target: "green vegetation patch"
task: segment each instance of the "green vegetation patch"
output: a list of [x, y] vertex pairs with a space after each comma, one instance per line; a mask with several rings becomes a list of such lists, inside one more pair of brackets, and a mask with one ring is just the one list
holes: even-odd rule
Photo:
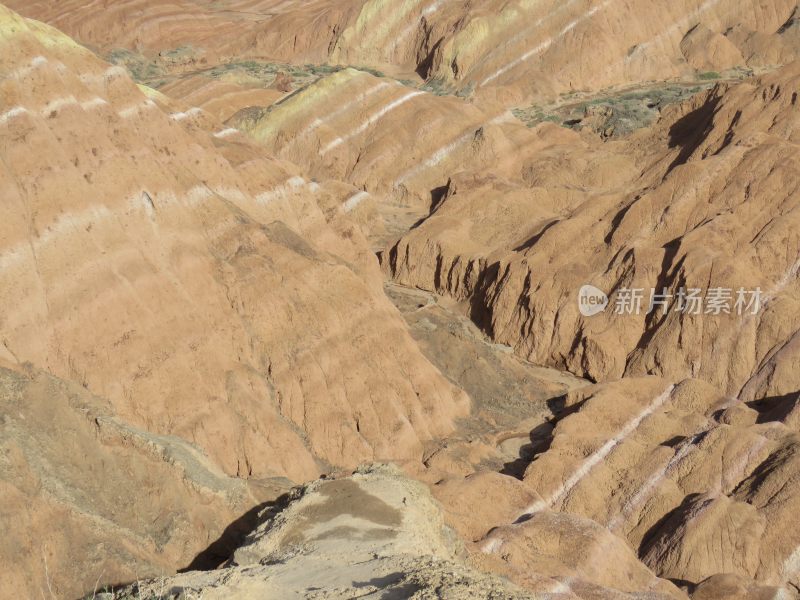
[[166, 73], [162, 66], [155, 60], [149, 59], [143, 55], [127, 49], [119, 48], [113, 50], [105, 57], [108, 62], [125, 68], [137, 83], [145, 83], [152, 87], [159, 87], [153, 84], [153, 81], [164, 77]]
[[565, 127], [580, 130], [588, 128], [605, 138], [625, 136], [641, 128], [651, 125], [658, 117], [661, 111], [665, 106], [679, 102], [695, 94], [711, 87], [712, 83], [698, 80], [695, 84], [666, 83], [628, 91], [605, 90], [596, 96], [582, 100], [573, 92], [560, 96], [560, 103], [549, 106], [534, 105], [526, 108], [519, 108], [512, 111], [516, 117], [530, 127], [546, 122], [558, 123]]
[[452, 88], [442, 79], [438, 78], [433, 78], [428, 81], [419, 88], [429, 93], [439, 96], [451, 95], [453, 92]]

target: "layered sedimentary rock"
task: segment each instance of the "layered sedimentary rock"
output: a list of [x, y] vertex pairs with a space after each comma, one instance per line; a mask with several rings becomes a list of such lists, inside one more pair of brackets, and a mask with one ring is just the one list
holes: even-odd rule
[[491, 100], [517, 95], [540, 96], [576, 90], [597, 90], [609, 86], [689, 75], [696, 71], [745, 65], [756, 67], [785, 63], [794, 51], [786, 45], [797, 4], [795, 0], [731, 2], [724, 0], [685, 0], [656, 7], [645, 1], [581, 0], [539, 2], [494, 0], [477, 4], [437, 0], [405, 0], [400, 3], [385, 0], [319, 1], [297, 4], [272, 0], [231, 2], [220, 5], [183, 2], [155, 5], [145, 0], [127, 0], [98, 11], [98, 3], [12, 2], [10, 6], [29, 16], [48, 21], [85, 43], [107, 52], [117, 48], [138, 53], [167, 71], [191, 71], [245, 57], [279, 61], [371, 66], [411, 75], [415, 72], [445, 88]]
[[792, 0], [767, 3], [704, 1], [683, 2], [660, 6], [656, 9], [646, 3], [622, 3], [609, 0], [598, 2], [535, 3], [531, 2], [508, 3], [492, 10], [487, 7], [475, 12], [460, 31], [442, 43], [438, 55], [433, 57], [433, 74], [479, 88], [508, 84], [529, 92], [537, 84], [540, 74], [553, 91], [588, 88], [593, 89], [627, 82], [680, 75], [692, 67], [680, 54], [680, 42], [687, 33], [700, 24], [720, 34], [739, 24], [746, 23], [749, 29], [774, 35], [791, 15], [796, 4]]
[[710, 30], [702, 24], [698, 25], [688, 32], [681, 42], [680, 47], [683, 56], [694, 69], [700, 72], [721, 71], [734, 68], [745, 63], [744, 57], [737, 47], [725, 36]]
[[160, 91], [166, 95], [178, 99], [188, 106], [189, 110], [196, 109], [207, 111], [220, 121], [225, 121], [242, 109], [255, 105], [270, 105], [285, 96], [285, 92], [273, 88], [264, 88], [260, 86], [248, 85], [246, 76], [238, 77], [236, 73], [233, 77], [219, 79], [197, 76], [185, 77], [161, 87]]
[[[552, 553], [540, 545], [554, 534], [542, 535], [538, 528], [561, 517], [558, 533], [566, 535], [570, 528], [596, 532], [595, 554], [569, 571], [566, 556], [545, 571], [557, 577], [555, 586], [579, 595], [602, 583], [590, 569], [607, 555], [620, 559], [619, 538], [623, 538], [655, 575], [680, 582], [699, 597], [789, 597], [797, 581], [797, 537], [791, 527], [793, 466], [797, 440], [795, 410], [797, 361], [795, 356], [797, 263], [800, 252], [792, 224], [797, 202], [797, 63], [756, 80], [735, 86], [721, 85], [665, 112], [658, 126], [621, 142], [604, 143], [541, 124], [534, 132], [552, 142], [548, 150], [507, 156], [505, 176], [455, 171], [430, 216], [383, 255], [384, 265], [396, 281], [449, 295], [498, 342], [512, 345], [520, 356], [609, 383], [569, 394], [547, 443], [530, 432], [537, 449], [510, 503], [494, 501], [487, 522], [507, 521], [478, 543], [518, 584], [534, 587], [524, 569]], [[648, 312], [651, 288], [676, 301], [683, 288], [732, 289], [728, 307], [718, 312], [705, 305], [695, 315], [657, 304]], [[474, 523], [460, 507], [457, 494], [489, 495], [480, 479], [448, 480], [442, 499], [474, 540], [487, 523]], [[579, 289], [589, 283], [610, 293], [610, 305], [600, 314], [584, 317], [579, 311]], [[646, 289], [641, 311], [617, 311], [621, 290]], [[739, 314], [734, 304], [737, 289], [760, 290], [760, 304]], [[658, 373], [668, 379], [631, 379], [643, 373]]]
[[[716, 88], [668, 112], [654, 132], [634, 137], [626, 146], [606, 145], [603, 155], [587, 162], [572, 150], [586, 143], [578, 138], [523, 161], [514, 179], [454, 173], [448, 192], [433, 214], [387, 253], [383, 261], [396, 280], [468, 299], [474, 317], [500, 342], [513, 345], [519, 354], [537, 363], [553, 365], [598, 380], [642, 373], [660, 373], [672, 378], [699, 377], [744, 400], [788, 394], [797, 389], [797, 362], [792, 341], [798, 329], [795, 295], [799, 249], [791, 223], [797, 208], [796, 112], [798, 69], [796, 64], [755, 82]], [[731, 290], [727, 308], [715, 315], [703, 304], [698, 315], [674, 310], [682, 288]], [[602, 315], [583, 317], [578, 310], [578, 292], [587, 283], [611, 293], [611, 305]], [[617, 313], [620, 289], [646, 290], [639, 314]], [[736, 311], [737, 292], [761, 289], [760, 305]], [[648, 313], [652, 289], [671, 297], [669, 311], [661, 304]]]
[[796, 7], [790, 18], [779, 28], [775, 34], [770, 34], [753, 30], [744, 25], [736, 26], [725, 35], [734, 42], [747, 60], [748, 64], [779, 65], [788, 63], [800, 58], [798, 38], [800, 34], [800, 10]]
[[[0, 232], [2, 360], [9, 365], [33, 364], [104, 399], [126, 426], [193, 444], [224, 474], [248, 478], [283, 476], [301, 482], [335, 465], [350, 466], [379, 457], [400, 460], [421, 458], [426, 441], [451, 431], [454, 418], [469, 411], [468, 399], [420, 354], [397, 311], [383, 294], [380, 272], [356, 221], [349, 218], [342, 205], [355, 190], [344, 184], [320, 185], [300, 176], [294, 166], [266, 157], [240, 135], [201, 111], [171, 111], [164, 97], [135, 85], [121, 68], [109, 66], [59, 32], [2, 9], [0, 144], [4, 217]], [[232, 508], [224, 508], [207, 527], [230, 517]], [[24, 499], [37, 492], [35, 486], [16, 492]]]
[[[642, 559], [658, 575], [672, 580], [698, 583], [723, 572], [756, 581], [785, 598], [798, 582], [797, 549], [800, 539], [795, 529], [785, 527], [792, 519], [798, 437], [796, 431], [782, 421], [780, 415], [770, 415], [767, 405], [750, 405], [720, 394], [703, 382], [688, 379], [676, 385], [657, 378], [631, 379], [584, 389], [569, 395], [565, 415], [556, 425], [549, 448], [531, 462], [523, 477], [524, 485], [541, 496], [520, 510], [513, 524], [490, 532], [482, 548], [488, 553], [504, 555], [506, 545], [514, 546], [527, 537], [528, 524], [555, 518], [550, 511], [587, 518], [605, 527], [601, 531], [626, 538]], [[605, 556], [618, 556], [611, 539], [594, 541], [595, 563]]]
[[[3, 131], [7, 214], [3, 256], [4, 354], [7, 359], [44, 365], [54, 374], [79, 381], [96, 394], [108, 397], [125, 417], [159, 431], [181, 435], [204, 446], [227, 472], [241, 475], [273, 473], [302, 478], [316, 471], [313, 456], [341, 465], [376, 454], [419, 453], [421, 439], [447, 431], [451, 416], [465, 411], [467, 401], [422, 358], [381, 290], [378, 270], [356, 226], [343, 216], [339, 187], [329, 191], [236, 142], [236, 132], [222, 130], [208, 136], [183, 113], [167, 114], [116, 69], [110, 69], [67, 40], [6, 13]], [[327, 398], [324, 414], [317, 414], [306, 396], [323, 397]], [[381, 378], [364, 376], [374, 365]], [[313, 316], [313, 322], [300, 327], [297, 320]], [[28, 300], [15, 306], [9, 299], [23, 296]], [[263, 459], [248, 459], [257, 448]], [[369, 442], [370, 430], [383, 432]], [[346, 356], [335, 348], [347, 344]], [[380, 337], [382, 348], [369, 346]]]
[[[795, 484], [798, 425], [798, 169], [797, 98], [800, 81], [798, 50], [796, 1], [651, 3], [608, 1], [531, 2], [367, 1], [161, 3], [128, 0], [112, 3], [11, 2], [25, 13], [62, 27], [92, 51], [50, 28], [0, 8], [0, 189], [5, 217], [0, 227], [0, 487], [6, 563], [22, 548], [27, 556], [2, 589], [17, 595], [70, 596], [184, 567], [223, 569], [152, 580], [121, 592], [130, 595], [350, 597], [642, 598], [789, 598], [800, 583]], [[588, 284], [609, 295], [606, 309], [582, 314], [578, 297]], [[680, 307], [686, 289], [730, 294], [695, 311]], [[281, 492], [322, 473], [329, 476], [266, 506]], [[397, 461], [407, 475], [386, 466], [347, 472], [374, 459]], [[624, 303], [636, 289], [639, 306]]]
[[118, 417], [108, 402], [93, 395], [76, 383], [60, 380], [30, 367], [20, 370], [1, 367], [0, 374], [0, 495], [2, 502], [0, 514], [4, 537], [0, 557], [11, 566], [2, 576], [2, 597], [76, 597], [108, 582], [124, 582], [190, 565], [198, 554], [219, 537], [226, 528], [255, 505], [286, 490], [290, 483], [278, 480], [246, 481], [226, 476], [198, 447], [176, 436], [160, 435], [132, 426]]
[[238, 0], [234, 2], [200, 4], [184, 0], [162, 3], [137, 0], [120, 2], [54, 2], [44, 0], [31, 2], [7, 2], [8, 6], [29, 17], [48, 22], [83, 43], [107, 52], [117, 49], [141, 50], [148, 56], [159, 55], [162, 65], [186, 70], [218, 64], [234, 57], [239, 58], [252, 54], [261, 54], [276, 59], [305, 59], [309, 62], [322, 62], [341, 25], [355, 18], [362, 1], [332, 2], [328, 0], [300, 4], [278, 0]]
[[345, 69], [321, 80], [297, 93], [279, 105], [266, 110], [243, 111], [229, 122], [246, 132], [278, 156], [304, 164], [314, 176], [345, 180], [380, 199], [388, 195], [427, 207], [430, 202], [430, 180], [425, 177], [439, 168], [445, 160], [452, 165], [481, 138], [480, 128], [490, 121], [510, 118], [501, 110], [492, 116], [456, 98], [440, 97], [387, 78], [379, 78], [357, 69]]

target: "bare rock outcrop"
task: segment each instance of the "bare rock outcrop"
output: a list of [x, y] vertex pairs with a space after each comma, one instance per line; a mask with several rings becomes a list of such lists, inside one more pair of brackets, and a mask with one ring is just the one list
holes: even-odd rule
[[689, 64], [697, 71], [701, 72], [722, 71], [734, 68], [745, 63], [744, 58], [739, 50], [726, 36], [710, 30], [702, 24], [698, 24], [695, 28], [688, 32], [681, 42], [680, 46], [682, 54]]
[[[690, 379], [674, 385], [657, 378], [629, 379], [577, 390], [568, 395], [563, 416], [554, 427], [550, 446], [531, 461], [523, 477], [523, 483], [540, 497], [520, 508], [515, 521], [488, 534], [481, 548], [490, 554], [502, 556], [508, 543], [513, 548], [530, 524], [574, 515], [591, 521], [601, 535], [594, 560], [583, 561], [584, 567], [601, 564], [605, 557], [614, 556], [618, 565], [620, 543], [623, 538], [649, 568], [660, 577], [688, 583], [691, 587], [719, 574], [732, 574], [785, 595], [798, 584], [797, 551], [800, 539], [794, 528], [787, 528], [796, 499], [794, 469], [798, 454], [798, 434], [779, 420], [763, 419], [758, 409], [721, 394], [705, 383]], [[631, 580], [617, 575], [613, 581]]]
[[[631, 154], [616, 143], [590, 162], [581, 160], [582, 146], [577, 136], [521, 163], [516, 153], [517, 177], [454, 175], [449, 190], [430, 217], [401, 239], [382, 259], [396, 281], [456, 296], [470, 303], [472, 316], [496, 341], [512, 345], [520, 355], [538, 364], [557, 366], [596, 380], [614, 379], [626, 374], [657, 373], [676, 379], [692, 376], [709, 381], [727, 393], [748, 400], [791, 393], [798, 387], [794, 338], [799, 326], [794, 316], [799, 248], [790, 224], [797, 210], [796, 119], [798, 63], [759, 80], [732, 87], [720, 86], [668, 112], [654, 133], [638, 135], [629, 141]], [[683, 288], [732, 290], [727, 312], [688, 314], [661, 308], [648, 312], [652, 289], [675, 299]], [[611, 294], [610, 304], [603, 314], [585, 318], [578, 311], [578, 291], [587, 283]], [[619, 290], [640, 288], [647, 294], [637, 315], [619, 311]], [[760, 304], [738, 314], [734, 304], [738, 290], [760, 290]]]
[[794, 0], [725, 2], [718, 0], [686, 0], [655, 6], [646, 1], [582, 0], [536, 2], [495, 0], [479, 3], [450, 2], [446, 0], [410, 0], [399, 3], [387, 0], [327, 0], [298, 4], [267, 0], [256, 3], [238, 0], [220, 5], [195, 3], [179, 0], [160, 6], [147, 0], [126, 0], [98, 10], [99, 2], [82, 3], [64, 10], [53, 0], [10, 0], [9, 6], [28, 16], [48, 22], [84, 43], [107, 53], [115, 50], [134, 53], [166, 72], [192, 72], [242, 59], [365, 66], [396, 73], [400, 78], [417, 73], [432, 85], [443, 90], [507, 105], [509, 99], [553, 96], [565, 92], [600, 89], [639, 82], [690, 76], [698, 67], [784, 64], [793, 51], [786, 41], [786, 31], [798, 3]]
[[4, 535], [0, 550], [0, 558], [9, 565], [2, 578], [2, 597], [77, 597], [106, 583], [153, 576], [192, 563], [196, 556], [219, 537], [228, 526], [255, 505], [271, 499], [291, 487], [287, 480], [246, 481], [226, 476], [198, 447], [178, 437], [154, 434], [122, 421], [107, 401], [92, 395], [79, 384], [60, 380], [30, 367], [20, 370], [0, 367], [0, 520]]
[[0, 579], [0, 595], [69, 597], [145, 577], [148, 581], [99, 594], [106, 598], [363, 598], [788, 599], [800, 588], [800, 536], [797, 525], [800, 444], [800, 206], [798, 0], [679, 0], [669, 3], [611, 0], [364, 0], [99, 1], [9, 0], [25, 17], [0, 6], [0, 525], [0, 560], [19, 567]]
[[[3, 10], [4, 109], [2, 126], [6, 213], [2, 239], [3, 349], [9, 360], [45, 365], [56, 376], [80, 381], [95, 394], [108, 397], [123, 417], [152, 431], [180, 436], [200, 444], [229, 474], [244, 476], [285, 475], [300, 481], [319, 472], [318, 460], [349, 467], [364, 459], [421, 456], [423, 441], [450, 429], [452, 417], [468, 410], [467, 399], [422, 357], [381, 288], [380, 274], [361, 235], [340, 209], [339, 187], [330, 191], [293, 173], [292, 167], [264, 158], [235, 140], [238, 133], [221, 127], [211, 135], [194, 122], [207, 117], [165, 112], [117, 69], [106, 66], [67, 38]], [[48, 164], [38, 161], [32, 147], [49, 156]], [[21, 295], [28, 299], [23, 305], [10, 300]]]
[[[0, 234], [0, 361], [18, 370], [29, 364], [105, 400], [110, 415], [145, 439], [174, 440], [177, 448], [190, 447], [222, 475], [249, 479], [286, 478], [302, 482], [336, 466], [351, 467], [373, 459], [421, 460], [426, 443], [452, 430], [455, 418], [469, 412], [469, 399], [425, 359], [406, 329], [403, 319], [383, 293], [382, 276], [360, 226], [343, 207], [355, 189], [343, 183], [317, 183], [302, 177], [294, 165], [274, 159], [208, 113], [180, 107], [161, 94], [132, 82], [122, 68], [110, 66], [56, 30], [0, 7], [0, 189], [4, 205]], [[150, 547], [154, 554], [146, 564], [173, 570], [185, 565], [220, 528], [259, 500], [243, 497], [232, 504], [191, 495], [174, 502], [175, 533], [161, 503], [179, 495], [160, 466], [166, 494], [136, 501], [131, 509], [165, 532], [138, 531], [126, 571], [115, 558], [104, 577], [130, 577]], [[30, 531], [40, 531], [64, 512], [81, 511], [80, 502], [62, 494], [54, 507], [28, 513]], [[21, 491], [3, 473], [4, 499], [19, 507], [41, 503], [35, 477]], [[71, 561], [68, 549], [84, 544], [82, 529], [66, 520], [52, 551]], [[40, 567], [31, 562], [18, 576], [38, 594]], [[37, 536], [25, 534], [16, 550], [38, 558]], [[101, 573], [88, 571], [74, 582], [89, 588]], [[26, 468], [25, 452], [17, 452], [12, 478]], [[59, 471], [58, 449], [53, 449], [46, 471]], [[126, 532], [109, 551], [109, 557], [124, 550]], [[60, 578], [81, 569], [59, 564]], [[144, 474], [129, 485], [153, 486]], [[146, 463], [123, 454], [142, 472]], [[170, 539], [181, 548], [158, 549]]]
[[388, 466], [374, 466], [362, 470], [351, 477], [313, 482], [296, 492], [286, 508], [266, 520], [234, 555], [228, 565], [217, 571], [188, 573], [171, 578], [147, 582], [105, 596], [112, 598], [125, 598], [132, 594], [152, 595], [201, 594], [205, 598], [304, 598], [331, 599], [354, 597], [365, 598], [431, 598], [466, 599], [479, 597], [501, 600], [514, 600], [534, 597], [506, 580], [470, 568], [459, 559], [461, 551], [455, 537], [444, 524], [440, 509], [425, 486], [402, 476], [398, 470]]

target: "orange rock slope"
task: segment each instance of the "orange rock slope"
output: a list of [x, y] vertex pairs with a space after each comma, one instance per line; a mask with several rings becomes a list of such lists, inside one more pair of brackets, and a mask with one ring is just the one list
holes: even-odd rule
[[[798, 328], [794, 306], [799, 253], [792, 216], [797, 210], [797, 89], [800, 65], [796, 63], [760, 80], [730, 88], [723, 85], [670, 111], [655, 130], [605, 147], [604, 154], [587, 161], [572, 148], [586, 144], [578, 140], [521, 161], [513, 177], [454, 173], [444, 198], [433, 215], [386, 253], [385, 264], [396, 280], [469, 299], [474, 313], [496, 340], [513, 345], [517, 352], [535, 362], [555, 365], [599, 381], [629, 374], [658, 373], [674, 378], [700, 377], [745, 400], [790, 393], [798, 387], [792, 341]], [[722, 313], [674, 311], [682, 288], [732, 290]], [[587, 283], [611, 293], [611, 306], [601, 315], [583, 318], [578, 309], [578, 292]], [[628, 288], [645, 291], [640, 312], [618, 314], [620, 291]], [[750, 291], [761, 290], [761, 306], [736, 307], [737, 291], [744, 288], [748, 305], [754, 299]], [[647, 315], [653, 288], [672, 302], [667, 313], [661, 304]]]
[[[791, 598], [800, 584], [796, 486], [800, 241], [797, 232], [799, 74], [796, 0], [640, 2], [573, 0], [567, 2], [408, 0], [76, 3], [13, 1], [0, 11], [0, 345], [0, 530], [0, 558], [19, 566], [0, 586], [15, 596], [75, 597], [101, 585], [227, 563], [224, 572], [182, 575], [172, 583], [224, 596], [278, 589], [333, 599], [351, 588], [379, 595], [398, 586], [432, 594], [478, 586], [488, 597], [619, 598]], [[333, 478], [299, 504], [265, 502], [322, 474]], [[428, 486], [437, 502], [394, 470], [347, 472], [372, 461], [393, 461]], [[368, 549], [383, 577], [349, 582], [369, 570], [349, 552]], [[589, 284], [609, 303], [591, 316], [578, 304]], [[313, 546], [301, 535], [275, 536], [274, 526], [319, 529]], [[687, 311], [686, 288], [705, 294], [707, 303]], [[411, 533], [393, 544], [375, 524]], [[267, 549], [236, 562], [255, 541]], [[410, 543], [417, 537], [436, 542], [432, 551]], [[307, 567], [332, 558], [325, 575]], [[128, 591], [160, 589], [158, 580]]]
[[576, 90], [591, 90], [643, 80], [661, 80], [689, 74], [696, 70], [717, 71], [736, 66], [760, 67], [788, 62], [794, 54], [796, 0], [779, 0], [734, 2], [726, 0], [683, 0], [655, 7], [643, 0], [581, 0], [534, 2], [523, 0], [468, 3], [451, 0], [365, 0], [297, 2], [239, 0], [216, 3], [171, 2], [158, 4], [142, 0], [107, 3], [56, 3], [49, 0], [26, 1], [10, 0], [9, 6], [31, 17], [48, 21], [82, 42], [105, 51], [122, 47], [153, 56], [160, 53], [164, 67], [189, 70], [245, 57], [290, 62], [371, 66], [407, 74], [415, 72], [446, 87], [496, 100], [508, 93], [538, 96]]

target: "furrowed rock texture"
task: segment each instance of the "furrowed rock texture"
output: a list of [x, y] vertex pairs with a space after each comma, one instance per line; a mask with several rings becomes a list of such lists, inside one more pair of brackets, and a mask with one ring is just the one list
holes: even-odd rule
[[[4, 208], [0, 234], [0, 361], [16, 371], [37, 368], [103, 403], [97, 415], [57, 387], [25, 392], [33, 384], [9, 382], [2, 477], [3, 529], [11, 541], [2, 550], [28, 556], [7, 588], [35, 596], [55, 585], [53, 593], [74, 595], [102, 584], [183, 568], [229, 524], [265, 496], [230, 475], [254, 481], [307, 480], [334, 466], [351, 467], [372, 459], [421, 460], [425, 443], [452, 430], [454, 419], [469, 412], [469, 399], [424, 358], [382, 289], [382, 275], [359, 226], [366, 213], [345, 210], [345, 201], [357, 191], [343, 183], [318, 184], [301, 177], [293, 165], [266, 156], [241, 133], [225, 127], [205, 111], [181, 110], [165, 96], [133, 83], [122, 68], [109, 66], [56, 30], [0, 7], [0, 194]], [[32, 433], [50, 402], [64, 428], [62, 444], [48, 425]], [[16, 522], [14, 507], [27, 507]]]
[[744, 63], [744, 58], [741, 53], [731, 41], [720, 33], [716, 33], [701, 24], [699, 24], [687, 34], [680, 43], [681, 52], [691, 66], [699, 72], [721, 71], [733, 68]]
[[[595, 528], [594, 540], [580, 552], [593, 552], [593, 559], [585, 561], [606, 576], [613, 567], [601, 568], [604, 558], [619, 557], [619, 539], [624, 537], [646, 565], [661, 577], [697, 585], [713, 598], [712, 589], [746, 584], [771, 597], [792, 597], [789, 591], [800, 583], [800, 565], [797, 560], [800, 537], [795, 527], [787, 527], [796, 511], [796, 468], [800, 438], [777, 402], [747, 403], [725, 396], [699, 380], [686, 380], [676, 385], [655, 377], [592, 386], [568, 394], [564, 410], [553, 431], [550, 445], [530, 463], [522, 479], [523, 486], [540, 496], [521, 508], [512, 524], [492, 530], [481, 544], [484, 552], [522, 569], [539, 553], [551, 555], [543, 546], [556, 535], [565, 535], [583, 519], [592, 519], [578, 529]], [[631, 568], [631, 576], [611, 576], [614, 581], [636, 581], [638, 566], [626, 567], [616, 559], [614, 568]], [[712, 582], [720, 573], [738, 577], [731, 580]], [[573, 525], [544, 525], [557, 520], [570, 521]], [[523, 542], [538, 549], [520, 551]], [[550, 574], [570, 563], [564, 560], [561, 567], [551, 567]], [[541, 533], [541, 527], [550, 527], [550, 534]]]
[[699, 24], [720, 34], [746, 22], [748, 30], [774, 36], [787, 21], [797, 5], [793, 0], [782, 0], [764, 3], [715, 0], [694, 0], [655, 7], [646, 2], [620, 2], [616, 0], [552, 2], [520, 2], [483, 4], [462, 21], [458, 30], [443, 40], [431, 58], [430, 76], [479, 89], [494, 86], [510, 85], [528, 93], [543, 84], [552, 92], [599, 88], [635, 81], [684, 75], [696, 67], [681, 54], [681, 40]]
[[471, 5], [444, 0], [402, 0], [398, 2], [388, 2], [384, 0], [367, 0], [361, 7], [357, 18], [344, 26], [331, 49], [330, 60], [340, 64], [391, 65], [414, 69], [423, 76], [430, 67], [430, 62], [437, 48], [458, 30], [459, 20], [467, 18], [476, 9]]
[[[205, 598], [347, 598], [394, 598], [470, 600], [477, 597], [504, 600], [550, 597], [562, 600], [611, 600], [621, 598], [664, 600], [688, 597], [668, 581], [659, 579], [637, 559], [625, 542], [590, 520], [566, 514], [543, 513], [516, 528], [523, 536], [505, 542], [500, 566], [492, 563], [492, 553], [470, 558], [445, 522], [446, 517], [426, 486], [405, 477], [395, 468], [373, 464], [350, 476], [313, 482], [293, 492], [285, 507], [262, 512], [263, 523], [248, 537], [223, 568], [208, 572], [189, 572], [173, 577], [150, 580], [100, 597], [108, 600], [151, 595], [201, 595]], [[481, 572], [486, 568], [495, 568], [508, 578]], [[509, 527], [498, 529], [493, 535], [500, 536]]]
[[235, 76], [223, 79], [216, 79], [200, 76], [185, 76], [160, 87], [159, 91], [172, 98], [176, 98], [190, 107], [189, 110], [198, 109], [208, 112], [220, 121], [225, 121], [242, 109], [256, 105], [267, 106], [281, 99], [285, 93], [275, 89], [266, 89], [260, 86], [249, 85], [245, 77], [240, 78]]
[[[512, 580], [527, 588], [551, 594], [562, 594], [568, 598], [595, 598], [603, 600], [621, 597], [644, 597], [660, 600], [686, 598], [685, 594], [670, 582], [657, 577], [640, 561], [627, 543], [596, 522], [569, 514], [556, 512], [540, 512], [523, 522], [495, 529], [487, 542], [490, 552], [502, 553], [502, 561], [510, 568]], [[547, 573], [547, 579], [543, 580], [539, 573]]]
[[[67, 2], [10, 0], [26, 17], [0, 7], [0, 455], [0, 559], [18, 567], [0, 582], [14, 597], [187, 598], [553, 598], [559, 600], [790, 599], [800, 587], [800, 535], [796, 526], [800, 405], [800, 249], [799, 58], [798, 0], [535, 0], [276, 0]], [[647, 311], [651, 288], [675, 302], [684, 288], [730, 290], [725, 311]], [[590, 318], [578, 311], [578, 291], [588, 283], [610, 294], [610, 307]], [[197, 570], [95, 595], [94, 588], [188, 568]], [[760, 290], [760, 305], [736, 312], [738, 290]], [[639, 310], [616, 311], [626, 289], [643, 290]], [[345, 476], [361, 463], [389, 460], [404, 467], [373, 466]], [[324, 473], [324, 477], [272, 503], [283, 491]]]
[[686, 598], [684, 593], [665, 579], [660, 579], [643, 563], [626, 540], [597, 522], [578, 514], [545, 510], [520, 518], [526, 508], [543, 501], [534, 486], [527, 482], [495, 473], [481, 472], [462, 479], [451, 476], [433, 486], [433, 494], [443, 505], [446, 522], [455, 528], [468, 543], [472, 563], [483, 569], [503, 574], [517, 584], [537, 594], [560, 599], [610, 599], [623, 597], [659, 599]]
[[762, 32], [755, 31], [743, 26], [736, 26], [726, 34], [741, 50], [749, 63], [757, 64], [776, 65], [784, 64], [800, 59], [800, 8], [796, 7], [790, 18], [772, 35]]
[[86, 44], [106, 52], [122, 49], [154, 59], [167, 71], [190, 72], [243, 57], [268, 60], [376, 67], [400, 74], [418, 74], [443, 89], [477, 97], [490, 103], [524, 97], [541, 97], [578, 90], [590, 90], [736, 67], [761, 67], [784, 63], [796, 56], [796, 0], [686, 0], [655, 6], [645, 0], [570, 0], [566, 1], [496, 0], [474, 4], [449, 0], [317, 0], [298, 4], [273, 0], [240, 0], [202, 5], [180, 0], [156, 5], [146, 0], [124, 0], [98, 11], [98, 3], [11, 0], [10, 6], [28, 16], [49, 22]]
[[1, 188], [5, 211], [0, 233], [2, 359], [12, 364], [31, 363], [109, 399], [122, 419], [152, 432], [179, 436], [200, 446], [228, 474], [250, 477], [282, 475], [299, 481], [318, 474], [325, 464], [345, 466], [376, 458], [410, 459], [420, 457], [424, 441], [450, 431], [453, 418], [468, 411], [468, 399], [420, 355], [400, 316], [383, 294], [380, 272], [357, 224], [345, 216], [342, 204], [353, 189], [337, 183], [327, 188], [299, 176], [293, 166], [264, 157], [237, 132], [214, 123], [206, 114], [166, 113], [117, 67], [109, 67], [59, 33], [2, 8], [2, 106], [0, 110]]
[[276, 60], [303, 59], [312, 62], [323, 62], [341, 27], [356, 17], [363, 0], [330, 1], [324, 0], [298, 4], [281, 0], [239, 0], [221, 3], [199, 3], [183, 0], [154, 3], [148, 0], [137, 0], [108, 3], [103, 1], [89, 2], [37, 0], [30, 2], [18, 2], [13, 0], [5, 4], [25, 16], [47, 22], [83, 43], [105, 52], [116, 49], [141, 50], [147, 55], [160, 55], [164, 66], [181, 70], [192, 70], [251, 55], [262, 55]]
[[432, 189], [443, 184], [440, 178], [443, 164], [478, 164], [481, 149], [482, 129], [489, 122], [512, 118], [502, 110], [491, 115], [454, 97], [439, 97], [387, 78], [380, 78], [356, 69], [345, 69], [322, 79], [275, 106], [262, 110], [244, 110], [230, 119], [229, 124], [243, 130], [278, 156], [305, 166], [312, 176], [343, 180], [380, 199], [388, 196], [407, 203], [429, 207]]
[[[271, 496], [268, 482], [258, 485], [228, 477], [195, 446], [175, 436], [157, 435], [134, 427], [119, 419], [108, 402], [92, 395], [78, 384], [59, 380], [34, 369], [19, 370], [0, 367], [0, 523], [3, 533], [0, 558], [12, 566], [0, 577], [3, 598], [54, 597], [74, 598], [104, 584], [155, 576], [187, 565], [232, 522], [253, 505]], [[274, 488], [275, 495], [288, 487], [285, 483]]]
[[[434, 213], [384, 255], [384, 265], [398, 282], [453, 295], [470, 303], [472, 316], [496, 341], [513, 346], [518, 354], [536, 363], [560, 367], [595, 380], [615, 379], [627, 374], [658, 373], [673, 379], [698, 377], [745, 401], [787, 395], [799, 389], [796, 335], [800, 327], [796, 295], [800, 245], [794, 225], [800, 205], [797, 120], [797, 95], [800, 65], [796, 63], [762, 79], [730, 87], [722, 85], [667, 112], [655, 132], [632, 137], [624, 146], [608, 144], [601, 158], [582, 160], [580, 137], [520, 162], [515, 179], [457, 173]], [[658, 307], [648, 314], [651, 288], [677, 298], [680, 288], [734, 289], [728, 314], [687, 314]], [[601, 315], [585, 318], [578, 312], [577, 295], [583, 284], [591, 284], [611, 294], [611, 306]], [[640, 288], [647, 291], [640, 314], [616, 314], [620, 288]], [[757, 314], [737, 314], [735, 291], [761, 289], [761, 306]]]

